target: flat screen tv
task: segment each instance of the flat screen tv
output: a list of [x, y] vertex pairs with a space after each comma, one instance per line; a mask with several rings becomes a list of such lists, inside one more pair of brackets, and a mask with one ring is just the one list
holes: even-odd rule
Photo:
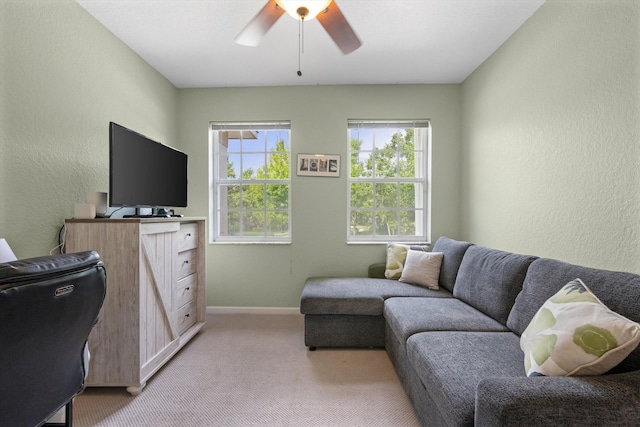
[[110, 121], [109, 130], [110, 152], [109, 175], [109, 202], [112, 207], [158, 208], [187, 207], [187, 154], [150, 139], [140, 134]]

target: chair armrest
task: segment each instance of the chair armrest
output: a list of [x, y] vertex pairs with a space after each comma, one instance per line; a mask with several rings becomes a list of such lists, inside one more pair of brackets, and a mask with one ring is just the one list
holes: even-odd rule
[[383, 263], [376, 263], [369, 265], [368, 270], [368, 277], [371, 278], [385, 278], [386, 263], [382, 262]]
[[70, 273], [81, 270], [94, 265], [103, 265], [98, 253], [94, 251], [84, 251], [82, 252], [51, 255], [18, 260], [5, 263], [0, 263], [0, 285], [7, 284], [15, 284], [26, 280], [30, 282], [54, 275], [59, 275], [65, 273]]
[[584, 377], [551, 377], [493, 378], [482, 380], [477, 387], [475, 410], [475, 426], [529, 426], [552, 425], [575, 426], [595, 425], [618, 426], [640, 425], [640, 370], [627, 373]]

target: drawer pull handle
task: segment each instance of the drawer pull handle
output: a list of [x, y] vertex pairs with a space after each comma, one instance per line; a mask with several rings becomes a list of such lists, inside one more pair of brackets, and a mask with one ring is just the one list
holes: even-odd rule
[[189, 262], [190, 261], [186, 260], [182, 263], [187, 264], [189, 264]]
[[187, 237], [191, 237], [191, 233], [187, 233], [186, 236]]
[[187, 315], [186, 313], [184, 317], [190, 317], [190, 315], [188, 312]]
[[189, 291], [190, 289], [190, 287], [186, 287], [185, 290], [185, 291]]

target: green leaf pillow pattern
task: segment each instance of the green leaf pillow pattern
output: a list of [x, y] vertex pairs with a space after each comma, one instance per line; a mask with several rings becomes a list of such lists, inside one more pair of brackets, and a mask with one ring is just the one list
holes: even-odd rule
[[557, 293], [546, 301], [537, 313], [521, 336], [520, 345], [525, 354], [524, 361], [527, 376], [564, 376], [597, 375], [605, 373], [625, 359], [640, 343], [640, 325], [608, 309], [587, 287], [580, 279], [575, 279], [567, 284]]
[[398, 279], [401, 277], [408, 250], [428, 251], [430, 249], [430, 245], [409, 245], [394, 243], [387, 244], [387, 254], [385, 276], [388, 279]]

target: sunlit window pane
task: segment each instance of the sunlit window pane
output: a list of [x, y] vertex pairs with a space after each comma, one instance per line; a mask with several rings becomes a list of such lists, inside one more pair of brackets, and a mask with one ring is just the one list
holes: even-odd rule
[[267, 204], [267, 208], [270, 210], [288, 210], [289, 204], [289, 185], [281, 184], [269, 184], [266, 186]]
[[213, 182], [211, 187], [213, 204], [212, 217], [212, 240], [254, 242], [291, 242], [290, 223], [291, 219], [290, 186], [291, 155], [290, 148], [290, 126], [288, 122], [266, 123], [211, 123], [212, 165], [211, 166]]
[[352, 183], [351, 186], [351, 208], [367, 208], [372, 207], [373, 201], [373, 183]]
[[373, 229], [373, 216], [372, 211], [356, 210], [351, 210], [351, 217], [350, 234], [356, 236], [370, 236], [374, 234]]
[[349, 131], [348, 154], [350, 159], [348, 179], [350, 188], [349, 193], [349, 241], [389, 241], [393, 239], [400, 239], [410, 241], [423, 241], [427, 239], [428, 219], [428, 196], [425, 190], [429, 188], [428, 172], [429, 122], [424, 120], [388, 121], [374, 120], [348, 120]]
[[376, 207], [381, 208], [394, 208], [398, 206], [398, 183], [377, 183], [375, 186], [375, 193]]

